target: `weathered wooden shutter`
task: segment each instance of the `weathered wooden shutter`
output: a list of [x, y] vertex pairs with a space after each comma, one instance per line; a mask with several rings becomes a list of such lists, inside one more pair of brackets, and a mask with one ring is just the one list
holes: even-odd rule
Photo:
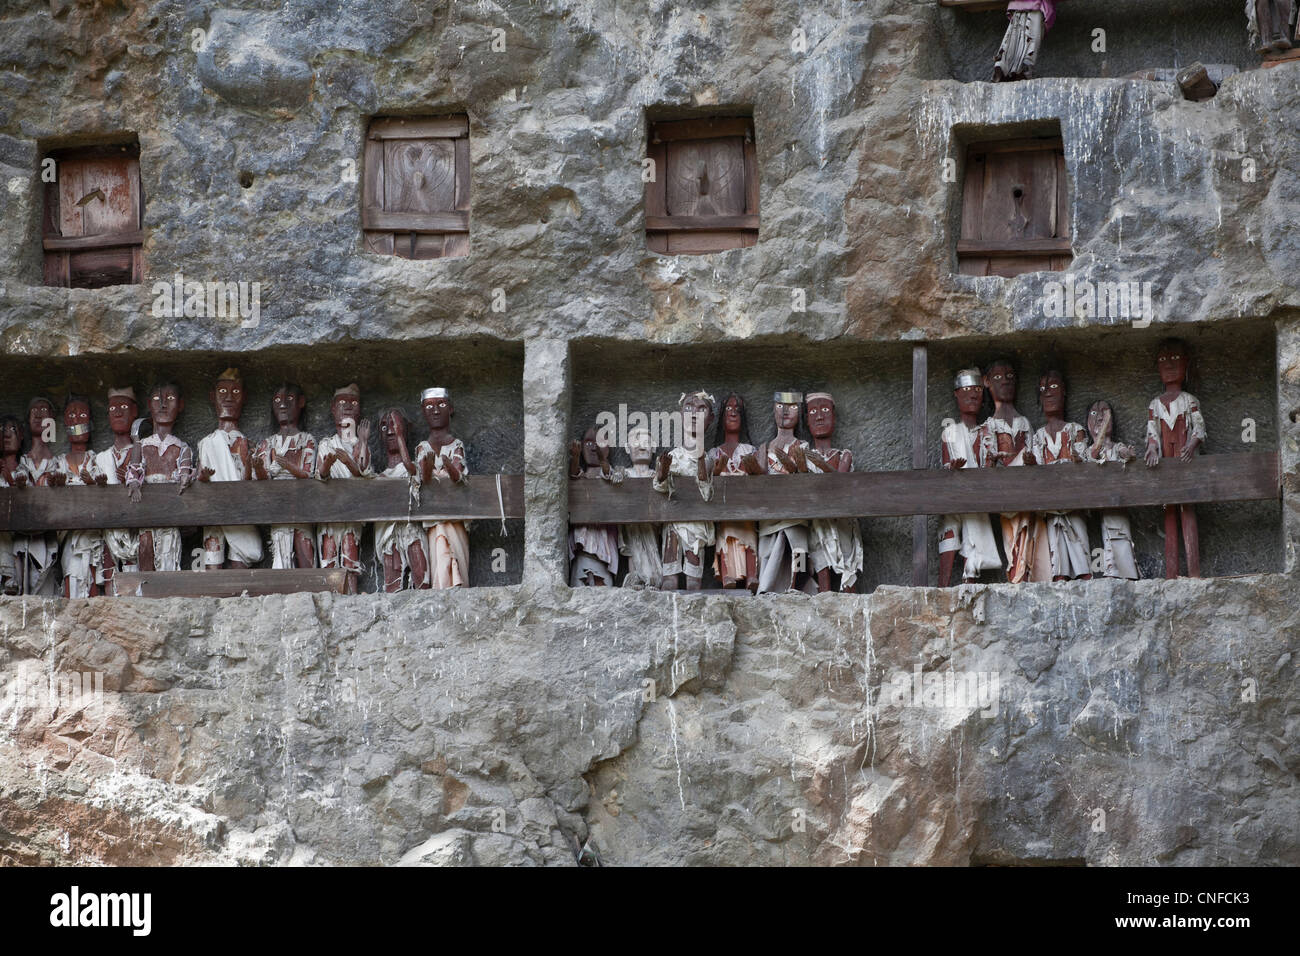
[[670, 254], [698, 254], [754, 245], [757, 239], [759, 188], [752, 119], [733, 117], [651, 123], [647, 155], [655, 162], [656, 181], [645, 183], [647, 246], [653, 251]]
[[142, 197], [137, 146], [105, 146], [65, 152], [51, 156], [56, 160], [56, 182], [46, 183], [43, 224], [44, 280], [46, 285], [87, 288], [142, 282]]
[[1032, 271], [1061, 271], [1071, 262], [1069, 207], [1062, 140], [1056, 139], [1030, 139], [976, 144], [969, 147], [965, 175], [960, 237], [957, 247], [961, 274], [1011, 276]]
[[365, 145], [362, 214], [365, 244], [368, 251], [414, 259], [463, 256], [469, 253], [470, 165], [467, 115], [435, 118], [392, 118], [372, 120]]

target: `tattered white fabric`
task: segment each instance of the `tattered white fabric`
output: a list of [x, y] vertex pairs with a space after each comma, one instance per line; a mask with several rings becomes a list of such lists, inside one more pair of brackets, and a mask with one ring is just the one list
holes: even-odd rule
[[995, 64], [995, 73], [999, 70], [1003, 79], [1011, 80], [1032, 79], [1034, 66], [1046, 31], [1043, 13], [1036, 11], [1009, 12], [1009, 21]]
[[[138, 531], [130, 529], [104, 529], [103, 534], [105, 546], [117, 570], [133, 572], [138, 570]], [[96, 455], [96, 463], [105, 476], [107, 484], [114, 485], [122, 484], [131, 450], [131, 445], [118, 449], [114, 445]]]
[[[426, 550], [424, 530], [419, 524], [412, 521], [387, 521], [374, 523], [374, 546], [376, 558], [379, 563], [378, 576], [383, 579], [382, 561], [386, 555], [394, 554], [400, 560], [403, 583], [410, 571], [409, 550], [412, 544], [417, 544], [422, 552]], [[380, 473], [383, 478], [413, 481], [414, 477], [409, 474], [403, 463], [399, 462]], [[426, 553], [426, 569], [422, 581], [412, 581], [413, 588], [430, 583], [427, 557]]]
[[[430, 573], [433, 588], [438, 589], [466, 586], [468, 582], [469, 544], [468, 531], [470, 523], [454, 521], [433, 522], [427, 521], [421, 524], [426, 530], [429, 543]], [[424, 461], [432, 456], [434, 478], [449, 479], [446, 462], [453, 461], [458, 467], [462, 478], [468, 474], [465, 446], [459, 438], [435, 450], [428, 440], [419, 442], [416, 453], [417, 470], [422, 474]]]
[[[341, 522], [316, 525], [316, 541], [318, 561], [321, 567], [344, 567], [347, 571], [360, 572], [360, 549], [364, 525], [360, 522]], [[361, 467], [362, 462], [357, 460], [362, 451], [360, 438], [347, 442], [338, 433], [322, 439], [317, 448], [317, 461], [323, 461], [328, 455], [344, 451]], [[332, 479], [350, 479], [356, 477], [344, 463], [336, 459], [331, 464], [328, 476]], [[358, 555], [355, 561], [345, 555], [342, 545], [349, 533], [357, 544]], [[327, 536], [333, 540], [335, 548], [334, 554], [327, 558], [325, 554], [324, 543]], [[368, 477], [374, 474], [368, 459], [361, 468], [362, 476]]]
[[[204, 560], [206, 564], [220, 566], [228, 558], [252, 566], [263, 559], [262, 537], [254, 525], [237, 526], [210, 526], [203, 529], [205, 548]], [[235, 442], [245, 436], [239, 431], [217, 429], [199, 441], [198, 445], [199, 467], [212, 469], [213, 473], [209, 479], [213, 482], [241, 481], [247, 478], [243, 461], [233, 448]], [[215, 550], [206, 550], [209, 539], [216, 539]]]
[[[692, 578], [703, 579], [704, 549], [715, 544], [715, 528], [712, 522], [668, 522], [662, 529], [664, 548], [673, 536], [679, 543], [677, 558], [672, 561], [661, 561], [662, 576], [667, 577], [680, 573]], [[669, 452], [670, 466], [669, 470], [670, 478], [665, 482], [654, 481], [653, 486], [655, 491], [668, 492], [672, 487], [672, 476], [698, 480], [699, 458], [692, 451], [678, 446]], [[689, 551], [700, 557], [700, 563], [696, 566], [685, 560], [685, 554]]]
[[[173, 447], [179, 448], [180, 452], [173, 470], [166, 474], [146, 474], [143, 479], [144, 483], [153, 484], [177, 483], [193, 473], [193, 453], [189, 446], [171, 433], [164, 438], [154, 433], [141, 441], [142, 448], [155, 448], [160, 459]], [[182, 543], [179, 528], [140, 528], [140, 533], [147, 531], [152, 535], [155, 571], [177, 571], [182, 569]]]
[[[1139, 580], [1140, 574], [1136, 564], [1130, 520], [1126, 512], [1118, 510], [1104, 510], [1100, 514], [1103, 556], [1103, 574], [1107, 577]], [[1106, 439], [1094, 455], [1091, 446], [1086, 456], [1090, 460], [1096, 462], [1123, 462], [1124, 458], [1120, 453], [1120, 445], [1110, 439]]]
[[[74, 530], [60, 532], [60, 560], [68, 597], [81, 598], [90, 596], [91, 585], [103, 583], [103, 555], [104, 541], [102, 533], [97, 530]], [[94, 483], [102, 474], [93, 454], [89, 454], [79, 467], [73, 467], [68, 455], [64, 453], [55, 459], [57, 470], [65, 476], [67, 486], [82, 486]]]
[[[856, 518], [819, 518], [811, 520], [809, 542], [810, 554], [813, 570], [819, 572], [828, 568], [840, 576], [840, 588], [844, 591], [852, 590], [864, 566], [864, 549], [860, 524]], [[837, 454], [843, 456], [848, 450], [832, 448], [824, 457], [828, 460]], [[812, 473], [825, 473], [825, 470], [810, 460], [809, 466]]]
[[[789, 518], [763, 521], [758, 523], [759, 549], [759, 593], [790, 591], [793, 575], [798, 570], [806, 570], [809, 544], [808, 533], [809, 519]], [[789, 474], [776, 455], [769, 442], [764, 447], [767, 474]], [[805, 451], [809, 448], [807, 442], [796, 438], [782, 449], [788, 455], [791, 448], [797, 446]]]
[[1150, 402], [1147, 429], [1147, 439], [1161, 445], [1160, 423], [1172, 431], [1176, 429], [1179, 419], [1185, 420], [1185, 427], [1188, 440], [1194, 438], [1203, 443], [1206, 439], [1206, 432], [1204, 420], [1198, 400], [1188, 392], [1181, 392], [1167, 407], [1158, 396]]
[[[988, 513], [943, 515], [940, 521], [939, 553], [957, 551], [963, 559], [963, 580], [976, 580], [980, 572], [1001, 567], [1001, 562]], [[941, 440], [948, 453], [949, 461], [963, 460], [965, 469], [983, 467], [985, 463], [984, 431], [980, 426], [968, 427], [958, 420], [946, 426], [941, 433]]]
[[[1036, 552], [1031, 571], [1031, 581], [1050, 581], [1057, 577], [1074, 578], [1090, 573], [1090, 544], [1086, 521], [1082, 513], [1075, 511], [1050, 511], [1039, 515], [1035, 538]], [[1088, 434], [1079, 423], [1067, 422], [1053, 435], [1044, 425], [1034, 433], [1031, 444], [1035, 459], [1040, 465], [1047, 466], [1081, 459], [1086, 455]]]
[[[57, 563], [59, 545], [57, 535], [51, 532], [36, 535], [14, 535], [15, 559], [22, 584], [21, 591], [25, 594], [48, 596], [56, 596], [58, 592], [57, 575], [53, 573]], [[29, 485], [49, 485], [50, 478], [58, 469], [56, 457], [38, 461], [25, 454], [19, 461], [19, 471], [25, 475]]]
[[[316, 444], [313, 436], [306, 432], [300, 431], [290, 435], [275, 433], [260, 442], [254, 454], [263, 462], [269, 480], [295, 479], [294, 475], [273, 458], [273, 454], [288, 457], [302, 451], [302, 470], [309, 475], [314, 475], [316, 462]], [[270, 527], [272, 565], [273, 569], [290, 569], [295, 567], [294, 532], [301, 532], [309, 539], [314, 540], [313, 527], [309, 524], [278, 524]]]

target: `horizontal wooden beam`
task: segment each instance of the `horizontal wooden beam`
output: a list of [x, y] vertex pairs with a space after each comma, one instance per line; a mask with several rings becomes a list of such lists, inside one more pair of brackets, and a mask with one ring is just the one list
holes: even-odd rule
[[469, 129], [467, 116], [453, 116], [437, 118], [403, 118], [399, 117], [374, 120], [369, 127], [368, 138], [375, 140], [396, 139], [455, 138], [467, 136]]
[[957, 8], [972, 12], [1000, 11], [1005, 12], [1008, 0], [939, 0], [940, 6]]
[[363, 207], [363, 230], [428, 233], [467, 232], [469, 228], [469, 213], [464, 211], [414, 212], [387, 212]]
[[43, 248], [47, 251], [74, 251], [123, 246], [142, 245], [144, 240], [143, 232], [139, 230], [125, 232], [93, 235], [78, 237], [51, 237], [43, 239]]
[[[124, 486], [0, 489], [0, 531], [35, 532], [46, 530], [167, 527], [200, 527], [205, 525], [319, 523], [356, 521], [500, 519], [501, 513], [495, 474], [470, 475], [463, 486], [445, 480], [422, 488], [419, 507], [409, 507], [407, 482], [393, 479], [285, 480], [197, 483], [178, 496], [176, 485], [152, 484], [143, 485], [141, 502], [132, 503]], [[523, 478], [518, 475], [502, 475], [499, 482], [505, 518], [523, 518]]]
[[757, 230], [759, 226], [759, 215], [720, 216], [716, 215], [704, 216], [649, 216], [645, 218], [647, 231], [684, 232], [697, 231], [748, 230]]
[[1029, 256], [1050, 256], [1071, 253], [1071, 241], [1067, 238], [983, 240], [969, 239], [959, 239], [957, 245], [957, 253], [962, 254], [990, 255], [1009, 254]]
[[147, 572], [116, 572], [113, 579], [117, 596], [154, 598], [177, 597], [220, 597], [257, 596], [303, 592], [330, 591], [344, 593], [347, 571], [342, 569], [222, 569], [209, 571]]
[[620, 486], [593, 480], [570, 481], [569, 519], [576, 524], [727, 520], [758, 520], [794, 517], [876, 517], [1032, 510], [1121, 508], [1168, 504], [1277, 499], [1280, 495], [1279, 459], [1276, 451], [1203, 456], [1189, 463], [1167, 460], [1149, 469], [1139, 460], [1127, 466], [1083, 464], [959, 470], [931, 469], [836, 474], [716, 478], [712, 501], [704, 502], [691, 479], [677, 479], [672, 499], [653, 490], [649, 479], [626, 479]]
[[1059, 136], [1043, 136], [983, 142], [973, 142], [968, 145], [968, 157], [997, 153], [1030, 151], [1063, 150], [1063, 139]]
[[653, 141], [664, 142], [752, 135], [752, 119], [747, 117], [718, 117], [708, 118], [653, 122], [651, 136]]

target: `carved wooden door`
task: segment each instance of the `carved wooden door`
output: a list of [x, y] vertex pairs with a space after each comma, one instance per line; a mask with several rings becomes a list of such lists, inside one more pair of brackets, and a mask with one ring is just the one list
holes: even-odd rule
[[467, 116], [375, 119], [371, 124], [365, 147], [362, 219], [367, 251], [415, 259], [468, 255], [470, 168]]
[[960, 239], [958, 243], [959, 271], [964, 274], [1012, 276], [1031, 271], [1057, 271], [1065, 269], [1071, 260], [1069, 211], [1063, 148], [1060, 139], [1031, 139], [973, 145], [968, 149], [963, 196]]
[[655, 181], [645, 183], [647, 247], [656, 252], [672, 254], [699, 254], [755, 245], [758, 229], [758, 178], [752, 119], [735, 117], [651, 123], [647, 156], [654, 161]]
[[111, 146], [54, 154], [56, 182], [46, 183], [43, 226], [44, 284], [87, 289], [142, 281], [142, 198], [137, 147]]

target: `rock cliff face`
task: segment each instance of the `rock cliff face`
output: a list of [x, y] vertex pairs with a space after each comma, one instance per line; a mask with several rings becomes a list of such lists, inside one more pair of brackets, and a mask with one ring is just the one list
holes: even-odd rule
[[[0, 412], [22, 411], [34, 390], [102, 389], [174, 362], [195, 380], [241, 362], [268, 379], [304, 367], [321, 390], [354, 359], [374, 396], [400, 402], [427, 369], [460, 368], [485, 432], [484, 470], [524, 471], [527, 520], [510, 532], [508, 585], [453, 593], [145, 601], [0, 599], [0, 862], [483, 863], [1300, 864], [1296, 561], [1300, 524], [1300, 139], [1296, 136], [1300, 65], [1263, 70], [1205, 2], [1167, 6], [1181, 33], [1168, 42], [1145, 13], [1125, 36], [1127, 3], [1073, 0], [1043, 51], [1044, 79], [998, 86], [981, 83], [972, 37], [994, 48], [1002, 20], [917, 0], [717, 2], [230, 2], [53, 0], [0, 10], [0, 382]], [[904, 528], [882, 531], [868, 560], [872, 594], [743, 598], [566, 589], [566, 444], [625, 387], [631, 401], [651, 359], [660, 398], [722, 349], [756, 397], [777, 368], [807, 384], [826, 383], [821, 353], [864, 414], [845, 423], [874, 468], [908, 464], [907, 348], [930, 341], [932, 411], [954, 366], [1005, 349], [1027, 361], [1062, 350], [1133, 418], [1154, 389], [1142, 355], [1171, 326], [1199, 346], [1225, 452], [1241, 417], [1259, 422], [1258, 444], [1281, 452], [1283, 502], [1208, 517], [1207, 567], [1233, 578], [938, 589], [901, 587], [910, 552]], [[1058, 126], [1065, 145], [1076, 282], [1152, 282], [1156, 324], [1146, 331], [1105, 315], [1051, 315], [1041, 302], [1052, 273], [985, 279], [953, 274], [961, 186], [944, 175], [970, 138], [1040, 128]], [[758, 244], [708, 256], [662, 257], [645, 251], [642, 172], [647, 118], [752, 113], [761, 181]], [[469, 256], [412, 262], [363, 250], [358, 175], [371, 116], [467, 112], [473, 181]], [[135, 135], [145, 199], [144, 284], [85, 290], [41, 286], [41, 159], [50, 149]], [[186, 278], [262, 283], [260, 322], [154, 315], [154, 281]], [[1213, 100], [1186, 102], [1172, 83], [1118, 75], [1180, 67], [1201, 58], [1225, 79]], [[1111, 56], [1084, 54], [1092, 16], [1110, 33]], [[89, 696], [48, 691], [93, 674]]]
[[[7, 602], [0, 611], [5, 673], [31, 690], [6, 708], [0, 793], [5, 859], [12, 862], [573, 863], [582, 847], [614, 864], [917, 863], [1300, 864], [1295, 828], [1297, 610], [1286, 575], [1235, 579], [940, 590], [881, 587], [871, 595], [742, 599], [504, 587], [382, 600], [321, 595], [196, 601]], [[39, 694], [50, 673], [102, 672], [103, 695], [54, 712]]]

